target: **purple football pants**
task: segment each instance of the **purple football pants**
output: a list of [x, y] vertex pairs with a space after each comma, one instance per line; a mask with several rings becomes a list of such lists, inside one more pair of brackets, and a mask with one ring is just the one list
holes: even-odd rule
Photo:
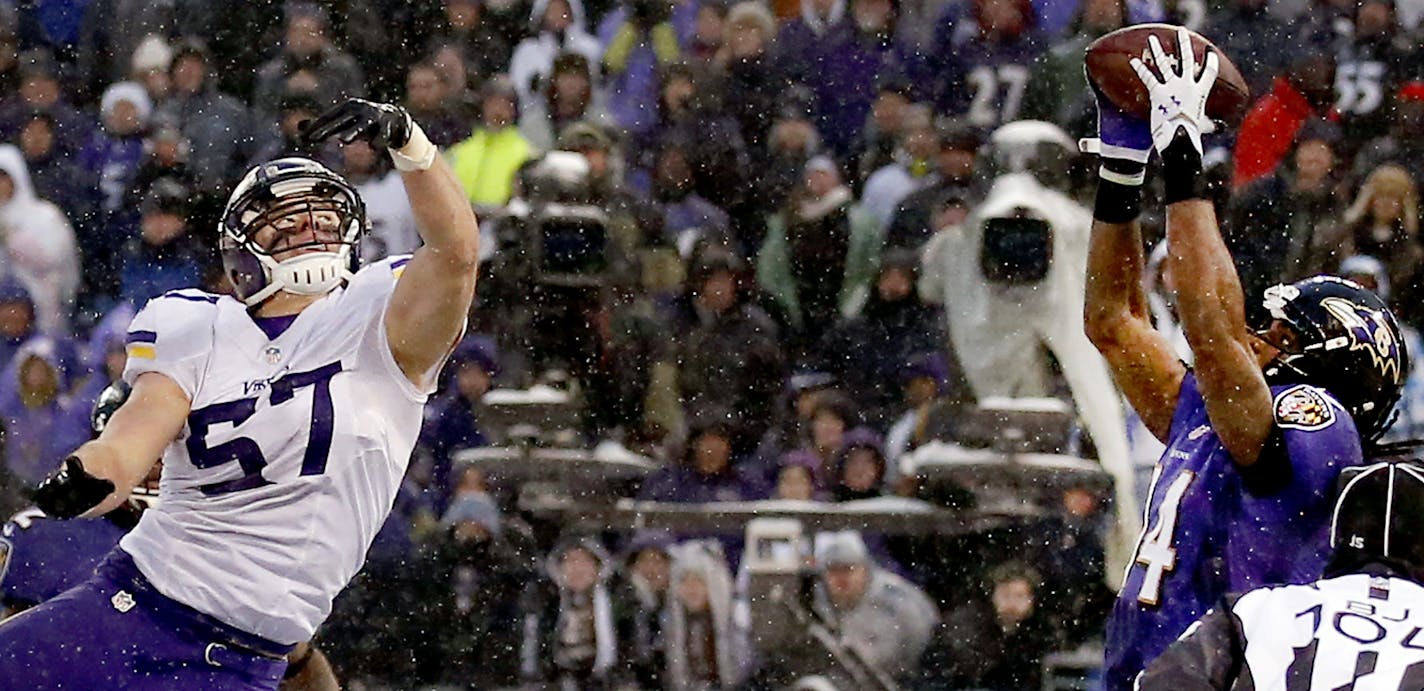
[[88, 690], [95, 689], [272, 691], [278, 687], [286, 666], [285, 655], [290, 648], [235, 629], [162, 595], [140, 574], [129, 555], [116, 548], [88, 581], [0, 624], [0, 690]]

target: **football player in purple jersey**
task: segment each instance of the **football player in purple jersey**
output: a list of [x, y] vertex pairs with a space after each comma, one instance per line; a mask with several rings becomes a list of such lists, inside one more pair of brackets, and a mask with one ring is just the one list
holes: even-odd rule
[[[1204, 189], [1202, 135], [1215, 130], [1204, 109], [1217, 73], [1218, 56], [1192, 54], [1188, 32], [1180, 30], [1176, 55], [1169, 55], [1155, 37], [1150, 40], [1154, 64], [1171, 66], [1158, 76], [1140, 60], [1132, 61], [1152, 100], [1151, 121], [1129, 116], [1099, 94], [1099, 137], [1082, 143], [1084, 150], [1100, 154], [1101, 167], [1089, 257], [1085, 328], [1146, 427], [1167, 446], [1155, 471], [1144, 528], [1107, 628], [1106, 689], [1130, 689], [1134, 676], [1225, 594], [1273, 584], [1310, 582], [1320, 577], [1328, 556], [1326, 535], [1335, 480], [1343, 468], [1362, 463], [1367, 449], [1385, 430], [1409, 366], [1397, 323], [1376, 295], [1344, 279], [1320, 276], [1267, 289], [1263, 301], [1270, 323], [1248, 326], [1241, 286]], [[1142, 282], [1143, 242], [1137, 224], [1146, 165], [1154, 149], [1161, 156], [1165, 190], [1169, 274], [1194, 365], [1187, 367], [1153, 327]]]

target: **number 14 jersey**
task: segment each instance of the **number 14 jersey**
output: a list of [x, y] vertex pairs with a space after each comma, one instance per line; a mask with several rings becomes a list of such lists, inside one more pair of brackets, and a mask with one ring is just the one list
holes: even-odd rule
[[[1307, 583], [1319, 578], [1328, 557], [1328, 530], [1335, 483], [1341, 468], [1363, 462], [1360, 442], [1351, 415], [1326, 391], [1304, 385], [1272, 386], [1275, 423], [1283, 443], [1267, 447], [1258, 463], [1283, 477], [1268, 476], [1250, 489], [1213, 430], [1194, 374], [1189, 372], [1182, 382], [1166, 448], [1156, 468], [1142, 535], [1109, 620], [1106, 647], [1106, 688], [1110, 691], [1131, 689], [1134, 676], [1228, 592], [1244, 592], [1264, 585]], [[1286, 459], [1267, 458], [1269, 453], [1284, 454]]]
[[165, 374], [191, 397], [191, 412], [183, 432], [164, 452], [159, 502], [119, 544], [162, 594], [253, 634], [287, 645], [309, 639], [330, 611], [332, 600], [362, 566], [368, 546], [387, 517], [419, 432], [426, 395], [405, 377], [391, 355], [384, 326], [385, 310], [406, 258], [394, 258], [362, 268], [350, 281], [303, 310], [285, 330], [270, 340], [239, 301], [194, 290], [176, 291], [151, 300], [134, 319], [127, 336], [129, 360], [123, 378], [131, 383], [146, 371]]

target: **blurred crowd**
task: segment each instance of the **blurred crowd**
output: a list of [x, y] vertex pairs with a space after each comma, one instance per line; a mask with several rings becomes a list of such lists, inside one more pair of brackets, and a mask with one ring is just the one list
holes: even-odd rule
[[[1081, 74], [1082, 51], [1094, 38], [1131, 22], [1170, 21], [1198, 29], [1230, 55], [1253, 92], [1242, 124], [1207, 141], [1213, 199], [1249, 298], [1276, 282], [1332, 271], [1369, 285], [1394, 305], [1416, 354], [1424, 302], [1418, 183], [1424, 172], [1424, 0], [272, 0], [0, 0], [0, 508], [9, 509], [89, 432], [88, 413], [99, 392], [123, 371], [127, 322], [148, 298], [183, 287], [229, 292], [214, 250], [225, 195], [250, 164], [290, 153], [316, 158], [358, 185], [371, 224], [362, 259], [412, 252], [420, 242], [398, 174], [367, 144], [308, 148], [296, 138], [301, 123], [351, 95], [402, 104], [444, 151], [481, 215], [485, 259], [470, 331], [447, 365], [404, 490], [363, 571], [319, 637], [343, 676], [357, 684], [709, 689], [757, 687], [779, 663], [753, 652], [739, 594], [739, 538], [642, 532], [578, 534], [520, 511], [513, 482], [455, 461], [458, 450], [506, 442], [480, 422], [485, 396], [496, 388], [556, 387], [579, 403], [573, 445], [614, 441], [664, 466], [625, 493], [651, 501], [702, 502], [766, 499], [844, 502], [894, 495], [932, 499], [908, 460], [917, 446], [954, 437], [956, 416], [991, 396], [1062, 399], [1084, 418], [1071, 450], [1114, 464], [1115, 495], [1070, 486], [1032, 526], [961, 539], [827, 533], [806, 546], [808, 609], [884, 673], [913, 688], [1035, 688], [1044, 654], [1093, 642], [1105, 612], [1105, 543], [1127, 524], [1159, 450], [1131, 414], [1092, 403], [1117, 396], [1081, 333], [1082, 260], [1095, 165], [1076, 156], [1075, 138], [1095, 133], [1093, 101]], [[1173, 283], [1157, 246], [1145, 276], [1161, 328], [1173, 330]], [[1411, 373], [1390, 440], [1424, 432], [1424, 377]], [[1143, 227], [1155, 248], [1163, 218], [1149, 205]]]

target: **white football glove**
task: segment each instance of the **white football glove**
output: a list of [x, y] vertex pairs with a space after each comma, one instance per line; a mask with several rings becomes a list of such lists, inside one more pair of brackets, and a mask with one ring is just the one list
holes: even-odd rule
[[[1207, 100], [1218, 74], [1219, 60], [1215, 52], [1208, 52], [1200, 76], [1196, 76], [1197, 62], [1192, 50], [1190, 34], [1186, 28], [1178, 27], [1178, 56], [1174, 58], [1166, 53], [1156, 36], [1149, 36], [1149, 45], [1154, 62], [1162, 74], [1160, 79], [1140, 58], [1133, 58], [1130, 63], [1148, 90], [1152, 105], [1151, 128], [1154, 147], [1161, 153], [1172, 141], [1178, 130], [1184, 130], [1199, 154], [1203, 151], [1201, 135], [1215, 131], [1215, 123], [1208, 118], [1205, 112]], [[1180, 69], [1174, 71], [1171, 65], [1179, 65]]]

